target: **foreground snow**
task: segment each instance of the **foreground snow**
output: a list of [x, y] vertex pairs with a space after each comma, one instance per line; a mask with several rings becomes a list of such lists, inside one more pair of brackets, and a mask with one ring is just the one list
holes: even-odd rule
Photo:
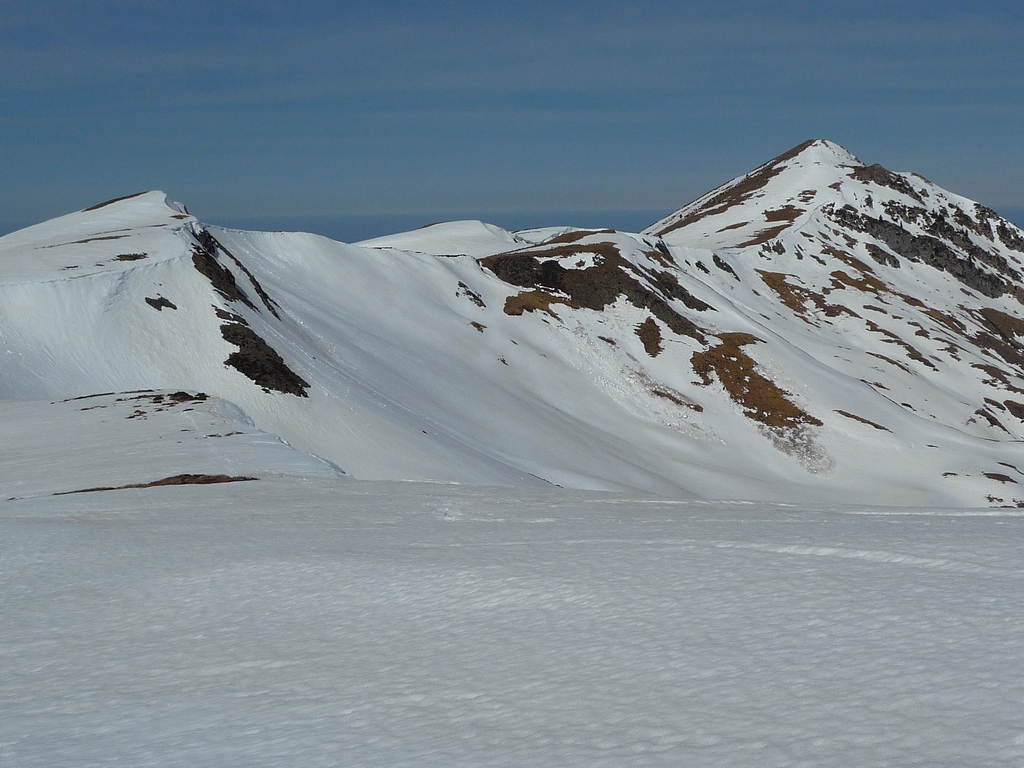
[[1020, 765], [1024, 757], [1024, 728], [1020, 720], [1024, 667], [1020, 511], [854, 508], [676, 501], [579, 491], [535, 490], [280, 477], [227, 485], [126, 490], [0, 502], [0, 691], [0, 763], [6, 767], [111, 765], [209, 766], [298, 765], [481, 766]]

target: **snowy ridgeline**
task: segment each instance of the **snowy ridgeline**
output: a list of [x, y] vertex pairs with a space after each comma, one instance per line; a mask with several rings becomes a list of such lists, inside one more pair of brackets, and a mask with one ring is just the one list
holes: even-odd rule
[[0, 691], [0, 764], [14, 768], [102, 765], [217, 766], [543, 766], [1020, 765], [1024, 759], [1024, 614], [1020, 610], [1023, 519], [1019, 510], [947, 511], [665, 501], [634, 495], [279, 477], [244, 483], [44, 496], [0, 503]]

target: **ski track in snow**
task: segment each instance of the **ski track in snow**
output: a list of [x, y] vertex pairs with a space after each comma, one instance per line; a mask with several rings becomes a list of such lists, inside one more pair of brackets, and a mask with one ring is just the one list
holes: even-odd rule
[[484, 766], [1019, 765], [1024, 758], [1024, 614], [1019, 609], [1024, 570], [1019, 548], [1024, 517], [976, 510], [913, 510], [696, 502], [556, 490], [536, 491], [431, 484], [275, 478], [240, 485], [131, 490], [0, 503], [0, 691], [0, 764], [13, 768], [104, 765], [215, 766], [294, 765]]

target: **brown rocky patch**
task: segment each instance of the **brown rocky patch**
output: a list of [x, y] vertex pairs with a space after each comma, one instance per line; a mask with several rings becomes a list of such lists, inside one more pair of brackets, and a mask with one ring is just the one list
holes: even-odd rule
[[1024, 338], [1024, 320], [993, 308], [979, 308], [978, 313], [990, 327], [1000, 334], [1007, 342], [1016, 343], [1017, 337]]
[[668, 400], [679, 406], [684, 407], [699, 413], [704, 411], [702, 406], [687, 399], [679, 393], [660, 387], [654, 387], [649, 391], [654, 395], [660, 398]]
[[209, 280], [214, 289], [229, 301], [236, 301], [241, 302], [253, 309], [256, 307], [238, 285], [231, 271], [218, 262], [214, 254], [205, 247], [194, 246], [192, 250], [193, 267]]
[[656, 321], [652, 318], [648, 318], [636, 327], [636, 334], [640, 339], [647, 353], [652, 357], [656, 357], [663, 351], [661, 331]]
[[177, 309], [176, 305], [171, 302], [167, 299], [161, 296], [155, 297], [157, 298], [145, 297], [145, 302], [158, 311], [162, 311], [162, 308], [166, 307], [173, 310]]
[[460, 281], [458, 284], [459, 289], [456, 293], [456, 296], [464, 296], [481, 308], [487, 307], [486, 306], [480, 295], [468, 287], [464, 282]]
[[[251, 271], [207, 230], [203, 229], [196, 233], [196, 238], [207, 253], [215, 260], [218, 249], [228, 256], [247, 277], [266, 308], [275, 318], [281, 319], [275, 308], [275, 304]], [[245, 302], [254, 308], [253, 304], [246, 298]]]
[[[694, 311], [714, 310], [711, 306], [693, 296], [668, 272], [643, 272], [623, 258], [612, 242], [562, 245], [540, 249], [526, 249], [499, 254], [481, 259], [480, 263], [505, 282], [533, 290], [506, 299], [504, 311], [511, 315], [520, 315], [525, 311], [542, 310], [556, 317], [550, 306], [556, 303], [575, 309], [602, 310], [622, 297], [638, 308], [648, 310], [674, 332], [703, 342], [703, 333], [694, 323], [676, 312], [668, 302], [673, 298]], [[580, 269], [567, 268], [554, 259], [584, 254], [594, 254], [596, 258], [592, 266]], [[641, 274], [654, 285], [649, 287], [639, 279]]]
[[808, 425], [821, 426], [822, 422], [795, 405], [789, 398], [789, 394], [757, 371], [757, 363], [743, 351], [742, 347], [763, 341], [748, 333], [724, 333], [718, 335], [720, 344], [703, 352], [695, 352], [691, 358], [691, 364], [704, 386], [710, 385], [715, 377], [727, 391], [731, 399], [741, 407], [745, 416], [768, 427], [791, 430], [803, 428]]
[[246, 325], [239, 323], [226, 323], [221, 326], [222, 337], [228, 342], [238, 347], [239, 351], [233, 353], [225, 360], [225, 364], [234, 368], [266, 390], [272, 390], [307, 398], [306, 390], [311, 385], [289, 368], [281, 357], [269, 344]]
[[892, 432], [888, 428], [867, 419], [843, 410], [836, 410], [835, 412], [845, 417], [870, 426], [878, 430], [889, 432]]
[[224, 474], [181, 474], [146, 483], [136, 483], [113, 487], [97, 487], [54, 493], [54, 496], [115, 490], [148, 488], [164, 486], [201, 485], [235, 482], [254, 481], [259, 478], [248, 476], [231, 476]]
[[507, 297], [505, 303], [503, 312], [511, 316], [520, 316], [525, 312], [541, 311], [559, 320], [558, 316], [551, 308], [551, 303], [568, 304], [567, 300], [563, 297], [557, 296], [538, 290], [524, 291], [516, 295]]
[[974, 363], [971, 367], [982, 371], [990, 377], [981, 383], [1024, 395], [1024, 390], [1011, 382], [1007, 373], [1001, 369], [995, 366], [987, 364], [980, 364]]
[[877, 333], [885, 337], [883, 341], [899, 346], [904, 349], [909, 358], [934, 370], [938, 370], [932, 361], [927, 358], [914, 347], [896, 334], [886, 329], [879, 326], [872, 321], [866, 319], [866, 323], [870, 331]]
[[873, 352], [867, 352], [866, 354], [872, 357], [874, 357], [902, 370], [907, 373], [913, 375], [914, 372], [904, 364], [882, 354]]
[[588, 236], [598, 234], [613, 234], [615, 230], [607, 229], [593, 230], [584, 229], [563, 233], [550, 238], [542, 243], [545, 245], [552, 245], [562, 243], [566, 244], [575, 242]]
[[757, 245], [762, 245], [767, 243], [775, 238], [789, 227], [790, 223], [785, 223], [779, 225], [761, 230], [749, 239], [743, 242], [739, 243], [736, 247], [740, 248]]
[[854, 317], [859, 317], [856, 313], [844, 306], [829, 303], [825, 300], [824, 293], [819, 293], [804, 287], [789, 282], [788, 278], [795, 277], [787, 274], [758, 269], [757, 272], [765, 284], [775, 293], [785, 306], [798, 315], [806, 322], [813, 325], [807, 314], [807, 303], [809, 302], [827, 317], [836, 317], [843, 314]]
[[[981, 417], [986, 420], [990, 427], [997, 428], [1008, 434], [1011, 434], [991, 412], [984, 408], [981, 408], [975, 411], [975, 415]], [[973, 418], [969, 422], [974, 420]]]
[[889, 170], [878, 164], [859, 167], [850, 172], [849, 176], [863, 182], [869, 182], [886, 187], [915, 199], [919, 202], [923, 202], [922, 196], [904, 177]]
[[751, 222], [746, 221], [740, 222], [723, 227], [715, 232], [720, 233], [732, 230], [741, 228], [749, 224]]
[[764, 211], [764, 219], [769, 222], [777, 222], [782, 221], [791, 224], [806, 210], [791, 205], [785, 205], [778, 209]]
[[83, 212], [94, 211], [118, 202], [140, 196], [146, 192], [139, 192], [111, 199], [91, 206], [86, 208], [82, 209]]

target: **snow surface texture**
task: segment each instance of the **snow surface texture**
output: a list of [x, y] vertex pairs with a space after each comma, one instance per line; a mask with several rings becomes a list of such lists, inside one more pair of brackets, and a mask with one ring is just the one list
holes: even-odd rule
[[1024, 327], [1020, 319], [1024, 234], [989, 211], [914, 176], [865, 165], [833, 143], [812, 141], [717, 189], [640, 234], [553, 227], [512, 233], [478, 222], [451, 222], [351, 246], [300, 233], [250, 233], [204, 226], [159, 192], [109, 202], [0, 238], [0, 766], [645, 766], [1020, 766], [1024, 761], [1024, 616], [1019, 609], [1024, 491]]
[[97, 206], [0, 238], [0, 398], [58, 399], [143, 389], [198, 391], [237, 405], [256, 427], [361, 479], [430, 480], [511, 486], [649, 491], [681, 497], [913, 505], [1024, 506], [1024, 320], [1024, 233], [989, 210], [913, 176], [865, 165], [836, 144], [813, 140], [710, 193], [640, 234], [553, 227], [513, 233], [479, 222], [450, 222], [353, 245], [299, 233], [253, 233], [204, 226], [160, 192], [147, 193]]
[[152, 391], [92, 396], [63, 402], [0, 400], [0, 499], [21, 498], [79, 491], [85, 489], [147, 483], [182, 474], [253, 476], [339, 477], [344, 474], [335, 466], [287, 446], [278, 437], [257, 430], [236, 406], [198, 393]]
[[1019, 766], [1024, 760], [1024, 615], [1021, 611], [1023, 517], [1019, 510], [914, 510], [670, 501], [631, 495], [316, 479], [280, 478], [228, 485], [130, 490], [0, 502], [0, 691], [0, 764], [12, 768], [79, 766], [636, 766]]

